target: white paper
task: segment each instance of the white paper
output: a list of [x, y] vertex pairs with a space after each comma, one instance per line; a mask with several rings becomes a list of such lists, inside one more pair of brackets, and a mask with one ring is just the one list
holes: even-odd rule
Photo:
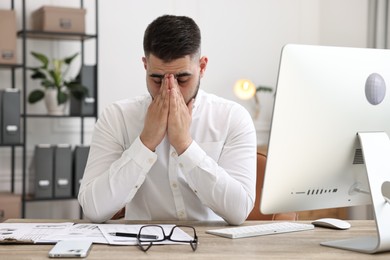
[[61, 223], [0, 223], [0, 243], [10, 243], [14, 242], [29, 243], [56, 243], [45, 239], [48, 235], [62, 231], [73, 225], [73, 223], [69, 222], [65, 222]]
[[107, 244], [108, 244], [108, 242], [105, 237], [104, 237], [97, 224], [83, 223], [79, 223], [81, 224], [76, 224], [65, 229], [50, 235], [45, 238], [48, 240], [56, 241], [67, 240], [81, 240], [90, 241], [94, 243]]

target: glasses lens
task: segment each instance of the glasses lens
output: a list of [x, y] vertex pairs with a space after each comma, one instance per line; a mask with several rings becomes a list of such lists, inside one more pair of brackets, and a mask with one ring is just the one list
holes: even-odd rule
[[150, 225], [148, 226], [144, 226], [140, 229], [139, 234], [139, 240], [142, 242], [153, 242], [160, 241], [164, 240], [164, 233], [162, 227], [155, 225]]
[[172, 231], [171, 238], [171, 240], [181, 242], [189, 242], [194, 240], [196, 236], [195, 234], [195, 230], [193, 227], [187, 226], [175, 226]]

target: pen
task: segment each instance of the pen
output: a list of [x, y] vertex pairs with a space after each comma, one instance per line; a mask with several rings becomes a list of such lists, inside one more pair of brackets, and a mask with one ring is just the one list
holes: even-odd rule
[[[136, 233], [130, 233], [116, 232], [112, 232], [114, 233], [109, 233], [110, 235], [114, 236], [131, 237], [135, 237], [136, 239], [137, 235]], [[152, 239], [158, 239], [158, 236], [154, 235], [148, 235], [144, 234], [139, 236], [141, 237], [139, 238]]]

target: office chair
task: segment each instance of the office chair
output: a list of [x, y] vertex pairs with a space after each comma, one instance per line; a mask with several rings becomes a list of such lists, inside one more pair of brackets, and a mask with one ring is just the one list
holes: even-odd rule
[[[260, 206], [260, 202], [261, 190], [263, 185], [263, 181], [265, 172], [266, 157], [263, 153], [257, 152], [257, 173], [256, 194], [256, 198], [254, 207], [246, 220], [297, 220], [298, 216], [296, 212], [265, 215], [261, 213], [259, 208]], [[120, 209], [111, 219], [113, 220], [123, 218], [125, 215], [125, 208]]]
[[298, 219], [298, 215], [294, 212], [265, 215], [260, 212], [260, 208], [261, 190], [262, 190], [265, 171], [266, 159], [266, 155], [260, 152], [257, 152], [257, 170], [256, 193], [256, 198], [254, 207], [247, 219], [248, 220], [296, 220]]

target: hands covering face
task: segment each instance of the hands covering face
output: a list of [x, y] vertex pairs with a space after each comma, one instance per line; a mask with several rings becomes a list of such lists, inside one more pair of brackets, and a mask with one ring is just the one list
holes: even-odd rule
[[166, 74], [162, 81], [159, 93], [154, 97], [148, 109], [145, 120], [144, 128], [140, 136], [141, 141], [151, 150], [155, 151], [156, 147], [161, 143], [166, 134], [171, 145], [175, 148], [176, 152], [180, 155], [188, 148], [192, 141], [192, 138], [190, 134], [190, 127], [192, 119], [192, 111], [194, 99], [190, 100], [187, 105], [181, 92], [178, 84], [173, 74]]

